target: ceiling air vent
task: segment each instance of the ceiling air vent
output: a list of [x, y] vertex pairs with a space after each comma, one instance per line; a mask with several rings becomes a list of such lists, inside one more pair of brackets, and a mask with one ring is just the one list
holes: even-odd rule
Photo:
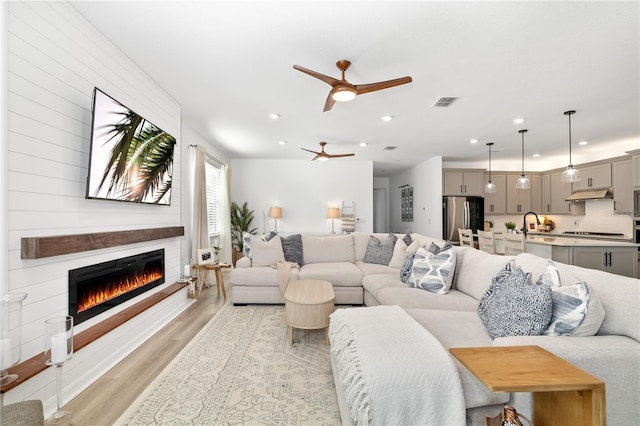
[[436, 107], [449, 107], [454, 101], [458, 99], [457, 97], [440, 97], [435, 103], [433, 106]]
[[396, 146], [386, 146], [382, 149], [385, 150], [391, 151], [396, 149], [398, 147]]

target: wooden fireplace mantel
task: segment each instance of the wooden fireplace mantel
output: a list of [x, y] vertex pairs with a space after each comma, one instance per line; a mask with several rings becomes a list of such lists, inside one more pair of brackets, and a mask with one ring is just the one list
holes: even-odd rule
[[21, 237], [21, 259], [35, 259], [94, 250], [160, 239], [184, 236], [184, 226], [167, 227], [122, 231], [52, 236], [42, 237]]

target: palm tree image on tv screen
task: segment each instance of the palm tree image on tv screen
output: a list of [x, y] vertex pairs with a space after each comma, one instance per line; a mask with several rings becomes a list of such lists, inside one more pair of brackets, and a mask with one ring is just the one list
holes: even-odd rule
[[89, 173], [86, 198], [104, 199], [142, 203], [170, 205], [173, 154], [176, 142], [175, 138], [96, 88], [94, 92], [93, 119]]

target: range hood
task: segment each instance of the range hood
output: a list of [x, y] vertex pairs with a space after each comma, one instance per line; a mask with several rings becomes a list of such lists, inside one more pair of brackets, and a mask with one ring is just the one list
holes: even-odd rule
[[597, 190], [592, 190], [576, 191], [564, 201], [579, 201], [592, 200], [609, 199], [613, 198], [612, 192], [608, 189], [601, 189]]

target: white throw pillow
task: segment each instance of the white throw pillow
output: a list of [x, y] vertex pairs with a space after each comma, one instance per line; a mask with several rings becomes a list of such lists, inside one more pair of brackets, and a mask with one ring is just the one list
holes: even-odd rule
[[399, 238], [396, 242], [391, 260], [388, 265], [389, 267], [396, 268], [400, 269], [404, 263], [405, 260], [408, 255], [416, 252], [420, 247], [419, 241], [415, 240], [408, 246], [403, 240]]
[[282, 247], [281, 238], [278, 234], [268, 241], [266, 241], [259, 237], [253, 235], [250, 237], [251, 241], [252, 267], [270, 266], [280, 261], [285, 261], [284, 254]]

